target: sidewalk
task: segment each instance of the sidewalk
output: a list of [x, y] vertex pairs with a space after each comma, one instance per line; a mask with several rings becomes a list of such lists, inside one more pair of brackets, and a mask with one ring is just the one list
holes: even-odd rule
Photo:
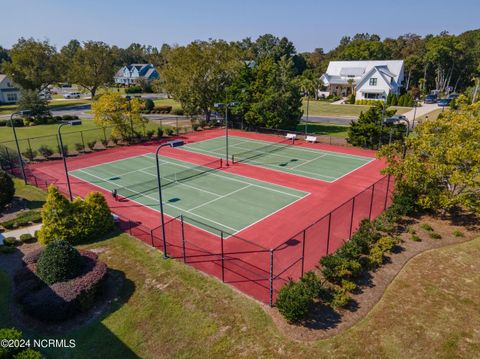
[[33, 236], [35, 232], [41, 228], [42, 224], [38, 224], [31, 226], [22, 228], [15, 230], [0, 233], [0, 245], [3, 245], [3, 238], [14, 237], [18, 239], [20, 238], [20, 235], [27, 233], [31, 234]]

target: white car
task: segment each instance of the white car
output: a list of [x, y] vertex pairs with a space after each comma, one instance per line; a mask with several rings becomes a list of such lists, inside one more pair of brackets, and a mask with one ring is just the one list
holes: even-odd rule
[[65, 93], [64, 96], [65, 99], [79, 99], [81, 97], [81, 93], [79, 92], [68, 92], [70, 93]]

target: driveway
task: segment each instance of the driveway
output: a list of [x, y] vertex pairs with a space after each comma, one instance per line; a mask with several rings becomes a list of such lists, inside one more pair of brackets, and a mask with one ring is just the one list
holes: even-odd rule
[[416, 108], [416, 112], [415, 114], [415, 109], [413, 109], [403, 114], [410, 122], [413, 126], [413, 122], [414, 116], [416, 120], [417, 119], [422, 116], [424, 116], [433, 111], [440, 108], [437, 104], [423, 104], [422, 102], [422, 106]]

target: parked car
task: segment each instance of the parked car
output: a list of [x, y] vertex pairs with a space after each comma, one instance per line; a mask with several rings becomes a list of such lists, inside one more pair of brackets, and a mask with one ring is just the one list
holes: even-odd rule
[[437, 103], [438, 106], [440, 107], [444, 107], [449, 106], [451, 101], [453, 100], [449, 98], [444, 98], [446, 99], [440, 99]]
[[81, 93], [79, 92], [67, 92], [69, 93], [65, 93], [64, 96], [65, 99], [79, 99], [81, 95]]
[[433, 104], [437, 102], [437, 95], [427, 95], [424, 99], [424, 103], [427, 104]]
[[449, 97], [446, 98], [450, 99], [453, 99], [458, 98], [459, 95], [457, 93], [453, 93], [447, 96]]

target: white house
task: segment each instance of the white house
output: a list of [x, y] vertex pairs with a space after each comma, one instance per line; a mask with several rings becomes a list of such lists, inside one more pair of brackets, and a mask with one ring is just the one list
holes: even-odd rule
[[148, 82], [159, 78], [159, 74], [156, 69], [152, 64], [132, 64], [130, 65], [124, 66], [115, 74], [114, 79], [115, 83], [129, 85], [138, 83], [142, 78]]
[[389, 93], [399, 94], [404, 78], [404, 71], [403, 60], [379, 60], [377, 61], [331, 61], [328, 66], [326, 73], [321, 76], [323, 83], [327, 88], [329, 94], [342, 97], [348, 96], [353, 92], [356, 96], [356, 100], [371, 99], [381, 99], [385, 100]]
[[0, 74], [0, 103], [8, 103], [6, 104], [16, 103], [20, 98], [20, 89], [4, 74]]

